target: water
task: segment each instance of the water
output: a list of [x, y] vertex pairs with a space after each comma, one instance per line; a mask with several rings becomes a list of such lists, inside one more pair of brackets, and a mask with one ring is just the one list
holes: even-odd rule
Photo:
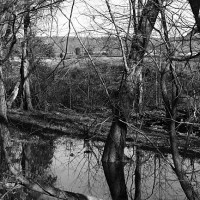
[[56, 186], [65, 190], [70, 191], [87, 194], [94, 196], [99, 196], [104, 197], [103, 191], [108, 190], [106, 183], [105, 177], [103, 175], [103, 171], [100, 160], [101, 160], [101, 148], [98, 143], [85, 142], [82, 140], [77, 140], [65, 138], [65, 139], [61, 138], [56, 141], [56, 148], [52, 164], [51, 169], [54, 175], [58, 176]]
[[[56, 186], [66, 190], [94, 196], [107, 200], [111, 199], [110, 191], [106, 180], [101, 162], [101, 158], [104, 144], [100, 142], [91, 142], [66, 138], [60, 138], [55, 143], [56, 148], [54, 153], [54, 157], [51, 166], [51, 170], [57, 178]], [[165, 155], [165, 157], [161, 157], [158, 153], [148, 152], [142, 152], [142, 165], [141, 169], [142, 179], [142, 199], [160, 199], [174, 199], [181, 200], [186, 198], [175, 175], [168, 163], [171, 162], [171, 155]], [[125, 154], [133, 160], [124, 166], [125, 182], [129, 199], [134, 199], [135, 189], [135, 154], [134, 147], [125, 148]], [[192, 164], [190, 160], [185, 160], [184, 165], [190, 173], [194, 165], [196, 170], [200, 165], [196, 162]]]
[[[104, 144], [103, 142], [81, 140], [65, 137], [61, 137], [54, 140], [43, 140], [39, 138], [36, 142], [27, 143], [24, 146], [24, 150], [28, 163], [26, 167], [26, 175], [33, 180], [42, 184], [49, 184], [64, 190], [80, 193], [97, 197], [106, 200], [112, 200], [111, 192], [113, 197], [121, 192], [122, 197], [127, 195], [129, 200], [134, 199], [135, 189], [136, 148], [130, 142], [124, 151], [129, 160], [127, 163], [119, 166], [102, 166], [101, 160]], [[175, 174], [169, 165], [172, 161], [171, 155], [167, 154], [163, 156], [156, 152], [140, 151], [140, 156], [141, 162], [139, 166], [141, 169], [141, 193], [142, 199], [157, 200], [182, 200], [186, 199]], [[192, 180], [192, 184], [197, 188], [199, 187], [200, 167], [200, 159], [183, 159], [183, 165], [188, 174], [186, 175]], [[22, 199], [33, 199], [34, 200], [51, 199], [51, 198], [37, 193], [31, 192], [25, 195], [23, 190], [22, 192], [26, 198]], [[3, 176], [3, 169], [1, 166], [1, 181], [6, 179], [9, 177]], [[13, 193], [16, 199], [21, 199], [23, 198], [16, 198], [15, 194]]]

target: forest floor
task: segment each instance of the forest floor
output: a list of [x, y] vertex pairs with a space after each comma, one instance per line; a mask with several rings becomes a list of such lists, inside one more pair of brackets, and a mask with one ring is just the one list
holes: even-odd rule
[[[20, 110], [15, 110], [13, 109], [8, 111], [8, 117], [10, 126], [24, 133], [28, 136], [37, 135], [41, 137], [56, 137], [65, 135], [74, 138], [80, 138], [90, 140], [94, 140], [105, 141], [109, 132], [110, 127], [111, 123], [111, 113], [107, 110], [103, 110], [105, 111], [93, 114], [81, 114], [74, 111], [70, 109], [60, 109], [57, 111], [46, 112], [40, 111], [23, 112]], [[144, 149], [153, 151], [157, 150], [166, 153], [170, 153], [170, 149], [169, 134], [165, 129], [162, 123], [162, 113], [158, 113], [150, 112], [144, 117], [136, 122], [135, 118], [128, 126], [127, 145], [135, 145], [139, 146]], [[200, 157], [200, 137], [193, 135], [189, 135], [186, 133], [178, 133], [178, 142], [180, 153], [189, 156]]]

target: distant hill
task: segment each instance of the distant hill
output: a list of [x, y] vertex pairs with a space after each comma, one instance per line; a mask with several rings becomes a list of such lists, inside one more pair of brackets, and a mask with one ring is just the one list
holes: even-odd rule
[[[115, 55], [121, 55], [117, 38], [113, 37], [98, 37], [94, 38], [84, 37], [80, 37], [81, 40], [87, 49], [88, 50], [91, 52], [96, 53], [107, 52], [108, 54]], [[66, 45], [67, 39], [68, 38], [64, 37], [55, 36], [50, 38], [44, 37], [40, 38], [46, 43], [53, 43], [53, 45], [56, 55], [58, 55], [61, 53], [66, 51]], [[69, 37], [68, 42], [67, 53], [70, 54], [75, 54], [75, 50], [76, 48], [80, 48], [81, 55], [82, 54], [86, 53], [85, 52], [84, 48], [82, 46], [79, 41], [77, 37]]]
[[[90, 53], [101, 54], [104, 52], [111, 56], [121, 56], [121, 54], [119, 42], [117, 38], [118, 37], [83, 37], [80, 38], [83, 43], [87, 49]], [[199, 34], [195, 34], [194, 36], [187, 35], [185, 38], [181, 37], [172, 37], [170, 38], [170, 42], [172, 46], [172, 49], [176, 55], [186, 56], [191, 53], [194, 54], [198, 52], [200, 52], [200, 36]], [[66, 51], [66, 46], [67, 38], [65, 37], [58, 36], [54, 36], [50, 38], [48, 37], [40, 37], [41, 41], [42, 39], [44, 43], [51, 43], [53, 46], [56, 56], [60, 56], [60, 53], [65, 53]], [[152, 37], [150, 40], [147, 50], [147, 52], [153, 55], [159, 54], [166, 55], [166, 53], [167, 55], [165, 42], [160, 38]], [[68, 41], [67, 54], [75, 54], [76, 48], [79, 48], [82, 55], [86, 52], [80, 43], [77, 37], [69, 37]]]

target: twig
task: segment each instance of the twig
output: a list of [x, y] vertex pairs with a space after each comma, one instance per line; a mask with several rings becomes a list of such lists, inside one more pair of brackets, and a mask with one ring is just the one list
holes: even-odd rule
[[[86, 47], [83, 43], [78, 34], [74, 26], [72, 21], [71, 20], [71, 24], [73, 28], [77, 38], [87, 54], [92, 65], [102, 85], [103, 86], [109, 101], [111, 105], [113, 104], [111, 99], [110, 95], [106, 86], [106, 84], [100, 74], [100, 73], [97, 68], [89, 52]], [[61, 13], [68, 19], [68, 17], [66, 15], [66, 13], [65, 15], [61, 9], [60, 8]]]
[[168, 160], [164, 157], [162, 153], [159, 149], [154, 143], [154, 142], [151, 141], [151, 139], [149, 139], [143, 131], [139, 129], [135, 126], [131, 124], [124, 121], [120, 120], [121, 121], [124, 123], [126, 123], [128, 127], [129, 127], [133, 130], [145, 137], [153, 146], [160, 154], [165, 161], [170, 165], [173, 170], [175, 169], [173, 165], [171, 165], [173, 164], [168, 161], [170, 160]]
[[111, 18], [112, 20], [113, 25], [114, 25], [117, 36], [120, 43], [120, 47], [121, 49], [123, 60], [125, 69], [128, 74], [129, 70], [128, 66], [125, 52], [122, 40], [120, 36], [120, 35], [119, 31], [115, 22], [115, 19], [111, 10], [110, 4], [109, 4], [108, 0], [106, 0], [106, 4]]
[[70, 17], [68, 18], [67, 18], [69, 22], [69, 27], [68, 25], [69, 31], [68, 29], [67, 39], [65, 47], [65, 53], [64, 55], [59, 62], [52, 72], [48, 75], [47, 79], [55, 72], [60, 65], [62, 63], [63, 63], [66, 58], [67, 53], [68, 49], [69, 37], [71, 30], [71, 21], [74, 7], [75, 3], [75, 0], [73, 0], [70, 13]]

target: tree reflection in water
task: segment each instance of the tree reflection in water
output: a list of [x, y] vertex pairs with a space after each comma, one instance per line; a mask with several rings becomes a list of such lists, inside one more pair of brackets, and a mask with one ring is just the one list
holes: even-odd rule
[[[57, 149], [54, 155], [56, 158], [53, 163], [55, 173], [58, 177], [59, 182], [57, 182], [58, 186], [62, 185], [65, 189], [85, 194], [89, 194], [107, 200], [112, 199], [116, 200], [117, 199], [127, 199], [148, 199], [152, 200], [161, 199], [173, 199], [182, 200], [186, 198], [175, 175], [168, 162], [172, 162], [171, 155], [167, 155], [141, 150], [136, 151], [136, 147], [129, 145], [129, 148], [125, 148], [125, 153], [129, 158], [126, 164], [122, 165], [106, 164], [101, 165], [101, 159], [104, 143], [100, 142], [66, 139], [67, 140], [60, 139], [57, 143]], [[184, 159], [183, 163], [188, 172], [190, 172], [189, 176], [194, 179], [194, 178], [198, 179], [198, 172], [192, 173], [193, 168], [198, 169], [199, 168], [198, 160], [194, 160], [192, 168], [190, 159]], [[193, 184], [198, 182], [194, 180]], [[141, 175], [141, 181], [139, 181]], [[108, 183], [105, 183], [107, 179]]]
[[50, 141], [45, 141], [38, 144], [34, 143], [27, 143], [23, 145], [22, 158], [22, 169], [25, 175], [29, 177], [30, 178], [35, 180], [41, 184], [52, 184], [56, 181], [56, 177], [54, 177], [50, 174], [48, 170], [51, 164], [52, 164], [52, 160], [54, 153], [54, 145], [52, 140], [48, 140]]
[[[141, 159], [141, 199], [148, 199], [152, 200], [157, 199], [163, 199], [167, 200], [174, 199], [181, 200], [186, 199], [185, 195], [182, 190], [178, 180], [174, 172], [171, 168], [169, 164], [172, 160], [171, 155], [163, 154], [152, 152], [144, 152], [139, 156], [143, 157]], [[135, 178], [137, 178], [136, 173], [134, 173], [134, 169], [136, 169], [136, 165], [135, 158], [137, 156], [133, 156], [133, 163], [128, 163], [125, 167], [125, 172], [127, 189], [130, 199], [135, 199], [135, 193], [136, 189], [135, 185], [136, 181]], [[190, 159], [183, 159], [183, 165], [187, 172], [187, 176], [193, 178], [195, 173], [195, 179], [193, 179], [193, 184], [197, 184], [200, 179], [199, 169], [200, 169], [199, 161], [192, 158], [192, 166]], [[129, 155], [133, 155], [133, 149], [127, 149]]]
[[[128, 148], [125, 148], [125, 153], [128, 158], [127, 163], [119, 164], [105, 164], [101, 165], [101, 160], [104, 144], [103, 142], [85, 140], [80, 140], [63, 137], [53, 141], [44, 141], [39, 139], [40, 142], [19, 144], [19, 148], [23, 147], [22, 155], [20, 157], [24, 174], [28, 177], [39, 183], [49, 184], [70, 191], [77, 192], [101, 198], [105, 200], [115, 200], [119, 199], [124, 200], [136, 200], [144, 199], [155, 200], [159, 199], [166, 200], [174, 199], [181, 200], [186, 199], [175, 174], [168, 163], [172, 162], [171, 155], [165, 155], [153, 152], [144, 151], [135, 147], [130, 143]], [[45, 199], [44, 196], [38, 193], [28, 191], [23, 188], [13, 189], [13, 184], [8, 188], [4, 188], [1, 183], [12, 182], [13, 177], [7, 170], [1, 150], [0, 177], [0, 194], [3, 195], [8, 191], [12, 191], [5, 195], [3, 199], [34, 199]], [[183, 159], [184, 169], [188, 172], [187, 176], [192, 180], [193, 185], [199, 188], [200, 163], [199, 159], [188, 159]]]
[[[25, 177], [39, 184], [53, 185], [56, 181], [56, 177], [51, 174], [49, 170], [51, 163], [52, 165], [52, 160], [54, 153], [54, 148], [53, 141], [49, 140], [45, 141], [40, 140], [36, 142], [30, 141], [21, 142], [17, 138], [15, 145], [18, 146], [18, 152], [15, 152], [17, 157], [12, 159], [18, 160], [19, 165], [20, 169]], [[0, 194], [1, 199], [7, 200], [13, 199], [18, 200], [36, 200], [40, 199], [43, 195], [37, 192], [30, 191], [21, 185], [17, 185], [16, 182], [15, 177], [9, 172], [8, 168], [4, 159], [3, 151], [1, 149], [0, 177], [0, 181], [2, 184], [0, 187]]]
[[103, 162], [103, 167], [106, 179], [110, 189], [111, 195], [113, 200], [128, 200], [128, 198], [126, 188], [124, 173], [124, 168], [123, 163], [115, 163]]
[[54, 155], [54, 159], [51, 168], [57, 177], [58, 175], [57, 187], [62, 187], [66, 190], [76, 192], [93, 196], [97, 196], [102, 199], [101, 192], [102, 188], [104, 188], [103, 190], [108, 192], [107, 188], [105, 184], [105, 178], [103, 175], [103, 170], [101, 164], [101, 156], [103, 148], [103, 143], [89, 141], [87, 140], [80, 140], [65, 138], [66, 139], [61, 138], [56, 142], [57, 148]]

